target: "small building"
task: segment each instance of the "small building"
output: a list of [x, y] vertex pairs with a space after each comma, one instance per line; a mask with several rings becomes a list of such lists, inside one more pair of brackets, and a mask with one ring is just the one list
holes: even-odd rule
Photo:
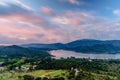
[[6, 67], [0, 67], [0, 71], [5, 71], [6, 69]]
[[75, 70], [75, 76], [77, 76], [79, 72], [79, 70], [77, 68], [73, 70]]
[[27, 71], [31, 68], [25, 66], [21, 66], [21, 70], [23, 71]]

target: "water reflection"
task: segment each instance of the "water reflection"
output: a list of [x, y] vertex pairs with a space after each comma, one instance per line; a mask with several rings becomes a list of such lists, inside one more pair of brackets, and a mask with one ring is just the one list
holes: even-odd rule
[[83, 53], [79, 53], [71, 51], [59, 50], [54, 50], [49, 52], [51, 53], [51, 54], [55, 56], [55, 58], [59, 59], [59, 58], [63, 57], [64, 58], [70, 57], [73, 56], [71, 57], [81, 58], [85, 58], [98, 59], [120, 59], [120, 54], [102, 54], [104, 53], [100, 54], [91, 54], [93, 53], [90, 54], [86, 53], [88, 54]]

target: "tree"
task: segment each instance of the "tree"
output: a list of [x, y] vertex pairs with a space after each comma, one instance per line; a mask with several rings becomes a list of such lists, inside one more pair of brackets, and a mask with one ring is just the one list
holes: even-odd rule
[[38, 77], [34, 80], [41, 80], [41, 77]]
[[23, 76], [24, 80], [34, 80], [34, 76], [30, 75], [25, 75]]
[[44, 78], [41, 80], [50, 80], [46, 77], [42, 77]]
[[58, 78], [53, 78], [49, 80], [66, 80], [62, 77], [56, 77]]

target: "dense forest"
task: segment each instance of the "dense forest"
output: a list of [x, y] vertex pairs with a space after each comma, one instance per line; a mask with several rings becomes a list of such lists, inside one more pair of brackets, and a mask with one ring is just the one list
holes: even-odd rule
[[[26, 74], [22, 75], [17, 75], [18, 80], [119, 80], [120, 76], [120, 60], [106, 60], [88, 59], [81, 59], [72, 57], [70, 58], [65, 59], [63, 58], [59, 59], [47, 58], [42, 59], [38, 58], [22, 58], [18, 60], [19, 59], [11, 59], [5, 60], [2, 64], [1, 62], [1, 66], [6, 66], [7, 68], [6, 72], [7, 71], [17, 71], [13, 73], [19, 72], [17, 73], [26, 73]], [[35, 71], [39, 71], [40, 70], [54, 70], [59, 71], [57, 70], [62, 70], [61, 72], [64, 72], [65, 70], [65, 73], [61, 73], [62, 75], [63, 76], [58, 76], [50, 77], [49, 75], [43, 76], [45, 77], [37, 76], [37, 77], [33, 75], [28, 74], [27, 73], [27, 72], [31, 73]], [[22, 70], [22, 67], [25, 66], [29, 67], [29, 69], [25, 71], [26, 70]], [[3, 74], [6, 71], [2, 71]], [[58, 72], [54, 74], [58, 74], [59, 72]]]

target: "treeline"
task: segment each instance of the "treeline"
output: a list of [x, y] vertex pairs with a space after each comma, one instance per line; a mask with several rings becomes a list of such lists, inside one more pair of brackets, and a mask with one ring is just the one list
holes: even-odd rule
[[65, 59], [63, 58], [59, 59], [47, 58], [42, 59], [35, 57], [31, 58], [27, 58], [15, 59], [8, 59], [3, 61], [5, 62], [1, 64], [1, 66], [5, 66], [8, 67], [9, 70], [11, 70], [15, 68], [15, 67], [19, 67], [23, 65], [28, 64], [31, 66], [36, 66], [35, 69], [36, 70], [50, 70], [48, 69], [57, 70], [70, 70], [72, 68], [76, 68], [81, 69], [85, 71], [95, 71], [93, 72], [102, 71], [108, 71], [106, 72], [113, 71], [120, 72], [120, 60], [104, 60], [100, 59], [102, 60], [98, 59], [100, 60], [94, 59], [81, 59], [72, 57], [70, 58]]
[[72, 68], [76, 68], [81, 69], [87, 71], [95, 71], [99, 70], [103, 71], [107, 71], [111, 70], [110, 65], [114, 66], [114, 64], [118, 65], [116, 69], [119, 68], [120, 60], [102, 60], [92, 59], [94, 60], [88, 59], [78, 59], [73, 57], [71, 58], [63, 59], [65, 58], [59, 59], [54, 59], [48, 58], [43, 60], [38, 64], [37, 65], [36, 69], [46, 69], [44, 70], [49, 69], [54, 69], [58, 70], [59, 69], [70, 70]]
[[[4, 60], [4, 62], [0, 65], [3, 66], [12, 67], [16, 67], [26, 64], [28, 64], [32, 66], [32, 65], [36, 65], [36, 68], [34, 69], [38, 70], [42, 69], [47, 70], [51, 69], [56, 70], [62, 69], [63, 70], [70, 70], [72, 68], [76, 68], [81, 69], [87, 71], [98, 71], [96, 70], [101, 71], [99, 70], [104, 71], [112, 71], [110, 70], [119, 71], [120, 69], [120, 60], [104, 60], [100, 59], [102, 60], [98, 59], [100, 60], [96, 59], [81, 59], [72, 57], [70, 58], [65, 59], [63, 58], [59, 59], [47, 58], [42, 59], [37, 57], [32, 57], [34, 58], [29, 58], [13, 59], [8, 59]], [[112, 69], [111, 67], [112, 65]]]

